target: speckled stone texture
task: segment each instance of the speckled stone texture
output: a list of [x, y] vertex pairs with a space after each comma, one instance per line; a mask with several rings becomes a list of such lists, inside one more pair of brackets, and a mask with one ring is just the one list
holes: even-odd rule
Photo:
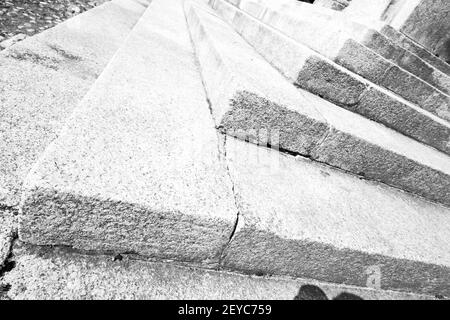
[[411, 52], [418, 57], [442, 72], [449, 76], [450, 76], [450, 65], [443, 60], [433, 54], [417, 43], [406, 36], [402, 33], [388, 25], [382, 25], [378, 27], [380, 33], [381, 33], [388, 38], [393, 42], [398, 45]]
[[20, 199], [22, 183], [34, 162], [45, 149], [58, 135], [66, 119], [88, 91], [115, 52], [120, 47], [134, 25], [145, 10], [145, 6], [133, 0], [114, 0], [75, 17], [38, 35], [31, 37], [0, 53], [0, 136], [0, 204], [10, 206], [18, 206]]
[[[401, 50], [393, 57], [385, 58], [371, 49], [379, 44], [373, 44], [373, 33], [362, 31], [344, 19], [318, 13], [316, 7], [307, 5], [278, 7], [261, 0], [246, 0], [238, 3], [242, 11], [222, 0], [209, 2], [263, 56], [286, 76], [300, 86], [333, 102], [353, 111], [360, 111], [363, 115], [405, 134], [450, 154], [450, 148], [447, 144], [450, 136], [448, 121], [439, 120], [450, 120], [450, 113], [446, 114], [440, 110], [445, 109], [450, 105], [450, 97], [440, 90], [450, 90], [450, 77], [438, 71], [433, 72], [428, 68], [422, 80], [419, 70], [413, 74], [398, 66], [408, 64], [415, 58]], [[383, 99], [374, 104], [365, 104], [359, 99], [369, 87], [379, 92]], [[414, 124], [404, 121], [398, 121], [399, 110], [395, 106], [401, 104], [401, 118], [414, 120]], [[318, 66], [312, 70], [308, 70], [309, 65], [304, 65], [308, 62], [317, 62]], [[430, 125], [442, 127], [436, 135], [436, 130], [430, 130]], [[384, 50], [390, 51], [393, 47], [384, 45]], [[297, 32], [297, 30], [308, 30], [308, 32]], [[388, 114], [379, 109], [389, 110]], [[280, 31], [267, 27], [264, 23]], [[353, 108], [358, 103], [360, 108]], [[275, 50], [281, 46], [283, 50]], [[419, 64], [422, 71], [424, 65]]]
[[0, 37], [8, 39], [18, 34], [24, 34], [31, 36], [52, 27], [61, 22], [76, 15], [106, 2], [111, 0], [54, 0], [50, 1], [38, 0], [5, 0], [0, 3]]
[[[433, 299], [433, 296], [363, 288], [319, 282], [314, 280], [247, 276], [223, 271], [219, 272], [192, 267], [178, 265], [172, 262], [152, 262], [138, 261], [129, 256], [125, 255], [120, 259], [104, 255], [89, 256], [71, 252], [66, 249], [52, 249], [29, 246], [18, 242], [14, 248], [16, 267], [10, 272], [0, 282], [10, 286], [5, 298], [12, 299], [149, 299], [167, 299], [172, 300], [181, 299], [276, 300], [281, 299], [286, 300], [299, 299], [299, 289], [305, 285], [319, 287], [329, 300], [343, 293], [350, 293], [367, 300], [424, 300]], [[315, 295], [303, 296], [302, 299], [319, 299]]]
[[65, 129], [39, 160], [26, 182], [19, 235], [21, 240], [42, 245], [68, 245], [87, 250], [123, 252], [135, 252], [141, 255], [185, 261], [194, 261], [210, 265], [217, 264], [233, 230], [237, 215], [231, 183], [227, 171], [196, 63], [180, 0], [154, 0], [123, 45], [67, 122]]
[[314, 5], [317, 5], [332, 9], [334, 10], [341, 11], [348, 7], [352, 0], [316, 0], [315, 2], [314, 0]]
[[[205, 6], [199, 7], [187, 3], [186, 10], [190, 28], [200, 65], [204, 82], [217, 126], [229, 134], [247, 140], [252, 130], [263, 130], [279, 133], [278, 147], [283, 151], [304, 155], [354, 174], [363, 176], [368, 179], [380, 181], [445, 205], [449, 205], [450, 175], [450, 160], [448, 156], [363, 117], [332, 104], [305, 90], [297, 89], [284, 79], [247, 43], [228, 25], [213, 13]], [[291, 54], [287, 47], [275, 42], [271, 42], [255, 36], [252, 43], [269, 49], [259, 51], [273, 63], [283, 63], [287, 66], [296, 64], [301, 58], [301, 54]], [[317, 80], [330, 78], [337, 71], [324, 61], [311, 58], [306, 61], [303, 71], [305, 75], [309, 73], [309, 84]], [[364, 100], [376, 105], [376, 101], [368, 95]], [[351, 99], [351, 94], [342, 94], [342, 99]], [[355, 85], [349, 85], [349, 90], [359, 90]], [[239, 25], [239, 18], [232, 20]], [[332, 82], [331, 85], [338, 86], [338, 82]], [[326, 91], [329, 85], [321, 91]], [[292, 71], [288, 68], [285, 73]]]
[[16, 213], [12, 210], [2, 208], [0, 211], [0, 271], [4, 266], [5, 262], [9, 256], [11, 251], [11, 247], [13, 239], [17, 231], [17, 225], [16, 216], [13, 214]]
[[400, 31], [405, 34], [445, 60], [450, 62], [450, 25], [449, 21], [450, 9], [450, 2], [446, 0], [421, 0], [417, 6], [401, 28]]
[[365, 286], [371, 273], [378, 273], [378, 283], [382, 289], [400, 290], [450, 296], [450, 209], [421, 200], [391, 188], [359, 179], [306, 159], [282, 154], [275, 150], [265, 148], [227, 137], [226, 142], [227, 158], [239, 210], [239, 221], [233, 237], [224, 254], [223, 265], [233, 270], [238, 270], [252, 274], [280, 274], [318, 279], [331, 282]]

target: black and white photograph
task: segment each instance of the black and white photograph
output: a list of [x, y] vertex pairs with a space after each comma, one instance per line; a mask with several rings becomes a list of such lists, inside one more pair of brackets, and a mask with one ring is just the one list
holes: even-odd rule
[[0, 0], [0, 306], [18, 301], [146, 300], [155, 308], [165, 301], [164, 314], [189, 319], [255, 317], [267, 319], [315, 300], [450, 301], [450, 0]]

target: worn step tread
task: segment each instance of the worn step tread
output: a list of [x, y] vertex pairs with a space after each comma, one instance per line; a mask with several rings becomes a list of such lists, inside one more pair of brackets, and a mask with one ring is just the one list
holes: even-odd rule
[[27, 173], [35, 161], [51, 141], [56, 138], [63, 123], [86, 93], [117, 50], [123, 43], [132, 28], [144, 11], [146, 7], [132, 0], [114, 0], [70, 19], [38, 35], [28, 38], [0, 53], [0, 204], [15, 207], [19, 202], [22, 183]]
[[216, 131], [209, 110], [185, 20], [181, 0], [153, 0], [148, 8], [125, 42], [71, 116], [61, 134], [47, 149], [27, 178], [21, 209], [23, 214], [19, 228], [20, 239], [30, 243], [48, 245], [68, 245], [85, 250], [130, 252], [153, 257], [191, 261], [208, 264], [217, 264], [222, 250], [229, 238], [236, 220], [236, 211], [231, 185], [221, 153]]
[[296, 88], [289, 83], [227, 24], [206, 7], [200, 9], [192, 4], [187, 14], [192, 37], [200, 64], [204, 83], [217, 125], [229, 134], [251, 140], [252, 130], [267, 130], [271, 136], [275, 132], [280, 135], [277, 142], [281, 150], [311, 157], [316, 160], [350, 172], [400, 188], [449, 206], [450, 178], [450, 157], [434, 149], [402, 135], [397, 132], [337, 106], [307, 91]]
[[[450, 123], [410, 103], [387, 90], [369, 82], [361, 77], [349, 71], [317, 53], [282, 34], [278, 31], [268, 26], [262, 24], [254, 18], [228, 3], [224, 1], [210, 1], [214, 8], [219, 11], [222, 16], [232, 23], [239, 33], [252, 45], [273, 65], [295, 84], [351, 111], [361, 114], [370, 119], [383, 124], [419, 141], [450, 154]], [[278, 51], [277, 48], [284, 48]]]

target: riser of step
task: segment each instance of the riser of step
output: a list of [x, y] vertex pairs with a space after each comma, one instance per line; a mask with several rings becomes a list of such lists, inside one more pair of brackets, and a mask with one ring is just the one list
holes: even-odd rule
[[374, 29], [366, 29], [360, 24], [354, 22], [354, 27], [357, 30], [364, 30], [365, 34], [362, 36], [361, 43], [380, 55], [407, 71], [418, 77], [432, 86], [448, 95], [450, 94], [450, 73], [446, 73], [435, 67], [422, 58], [403, 47], [397, 44], [387, 37]]
[[[386, 186], [369, 182], [307, 160], [298, 160], [278, 152], [222, 136], [215, 130], [188, 30], [181, 0], [154, 0], [124, 45], [118, 52], [69, 120], [65, 129], [39, 160], [28, 177], [20, 211], [19, 240], [38, 245], [61, 245], [97, 252], [132, 252], [140, 258], [170, 259], [211, 267], [237, 268], [250, 273], [262, 271], [274, 274], [307, 274], [362, 286], [367, 285], [368, 275], [364, 272], [380, 272], [381, 282], [375, 279], [382, 289], [390, 288], [412, 292], [448, 294], [443, 283], [448, 283], [448, 243], [450, 213], [448, 208], [425, 201]], [[301, 265], [308, 248], [301, 253], [298, 245], [306, 242], [319, 242], [326, 248], [332, 245], [331, 255], [312, 256], [310, 262], [325, 263], [314, 271], [309, 263], [302, 271], [295, 260]], [[265, 62], [274, 73], [273, 82], [266, 85], [292, 89], [297, 100], [300, 93]], [[22, 263], [9, 274], [14, 295], [14, 282], [20, 286], [20, 272], [35, 274]], [[228, 33], [229, 27], [218, 18], [210, 15], [221, 23], [215, 31]], [[280, 157], [281, 166], [271, 171], [273, 156]], [[333, 261], [341, 257], [343, 274], [339, 274]], [[321, 116], [314, 108], [304, 107], [312, 118]], [[262, 247], [275, 254], [271, 259], [261, 256]], [[229, 53], [240, 54], [239, 47], [225, 45]], [[265, 151], [256, 163], [252, 162], [253, 154]], [[248, 229], [262, 231], [254, 235], [254, 244]], [[237, 248], [251, 252], [246, 259]], [[313, 95], [304, 93], [317, 101], [325, 101]], [[363, 260], [358, 260], [361, 252], [367, 253]], [[279, 252], [292, 247], [297, 251]], [[219, 69], [215, 73], [227, 76]], [[402, 281], [393, 283], [395, 276]], [[223, 81], [224, 89], [230, 81]], [[257, 185], [262, 180], [270, 183]]]
[[[268, 0], [245, 0], [239, 2], [238, 7], [255, 17], [262, 20], [268, 20], [285, 29], [287, 24], [296, 31], [291, 30], [289, 35], [301, 39], [322, 54], [328, 54], [329, 58], [350, 68], [356, 72], [360, 71], [362, 75], [373, 81], [380, 81], [385, 75], [384, 71], [395, 66], [386, 62], [384, 58], [428, 83], [428, 86], [412, 76], [414, 82], [430, 91], [429, 84], [447, 94], [450, 94], [450, 76], [438, 70], [407, 50], [395, 44], [380, 33], [361, 24], [352, 22], [349, 17], [333, 10], [325, 10], [321, 7], [298, 1], [279, 2]], [[362, 67], [377, 66], [374, 70], [379, 72], [365, 72], [358, 63], [358, 59], [365, 63], [369, 60], [371, 64], [366, 64]], [[400, 70], [396, 72], [410, 80], [411, 76]], [[408, 98], [412, 94], [407, 92], [404, 96]], [[229, 0], [228, 2], [235, 4], [236, 1]], [[349, 53], [356, 45], [357, 49]], [[373, 52], [379, 54], [374, 56]], [[308, 30], [302, 32], [298, 30]]]
[[221, 153], [217, 135], [204, 92], [180, 0], [153, 0], [144, 15], [70, 118], [61, 134], [47, 149], [27, 178], [21, 210], [23, 214], [18, 234], [22, 240], [36, 244], [65, 244], [88, 250], [129, 252], [161, 258], [191, 261], [212, 265], [217, 264], [235, 224], [237, 214], [230, 180]]
[[[300, 15], [301, 10], [287, 13], [282, 10], [274, 10], [259, 4], [259, 10], [255, 11], [254, 7], [258, 5], [259, 1], [248, 0], [240, 2], [239, 7], [246, 11], [251, 3], [250, 13], [254, 13], [256, 19], [280, 31], [284, 34], [316, 51], [329, 59], [372, 82], [390, 90], [422, 108], [431, 112], [442, 118], [450, 121], [450, 97], [417, 77], [392, 63], [359, 42], [365, 42], [357, 37], [352, 37], [346, 27], [337, 25], [336, 20], [331, 19], [319, 22], [306, 14]], [[450, 80], [447, 79], [446, 86], [450, 91]]]
[[4, 266], [6, 261], [10, 255], [10, 251], [12, 243], [15, 233], [16, 229], [15, 216], [13, 211], [11, 210], [1, 208], [0, 211], [0, 270], [2, 270]]
[[395, 43], [402, 47], [411, 52], [434, 67], [440, 70], [445, 74], [450, 75], [450, 65], [438, 57], [437, 57], [421, 46], [400, 32], [388, 25], [383, 25], [377, 27], [380, 33]]
[[237, 31], [267, 60], [295, 84], [336, 104], [396, 130], [419, 141], [450, 154], [450, 123], [443, 120], [378, 86], [372, 84], [360, 77], [350, 72], [308, 48], [283, 35], [277, 31], [259, 22], [259, 21], [226, 2], [221, 0], [210, 2], [221, 15], [234, 26]]
[[89, 89], [115, 52], [123, 42], [133, 26], [145, 10], [144, 6], [132, 0], [114, 0], [75, 17], [38, 35], [31, 37], [0, 53], [0, 134], [0, 204], [15, 207], [19, 202], [22, 183], [31, 166], [52, 140], [56, 138], [62, 124]]
[[420, 200], [397, 190], [367, 182], [304, 159], [281, 154], [276, 150], [268, 149], [231, 138], [226, 138], [227, 157], [239, 210], [239, 221], [231, 242], [225, 251], [223, 265], [231, 269], [258, 274], [279, 274], [312, 278], [325, 281], [362, 286], [366, 284], [368, 275], [375, 275], [383, 289], [400, 290], [433, 294], [450, 295], [450, 265], [450, 209]]
[[[281, 75], [267, 63], [228, 25], [212, 13], [193, 9], [187, 14], [205, 85], [217, 125], [229, 134], [252, 140], [252, 130], [267, 129], [269, 137], [278, 134], [277, 142], [281, 150], [308, 156], [315, 160], [394, 186], [442, 203], [449, 205], [450, 182], [449, 178], [450, 160], [448, 156], [363, 117], [336, 106], [306, 91], [295, 88], [283, 79]], [[277, 51], [286, 52], [285, 47], [276, 45]]]
[[[354, 21], [356, 26], [361, 30], [363, 29], [367, 29], [369, 33], [373, 33], [374, 31], [382, 35], [400, 48], [407, 50], [405, 54], [407, 56], [411, 53], [446, 75], [450, 76], [450, 65], [427, 50], [422, 46], [389, 25], [387, 25], [383, 22], [370, 21], [358, 19], [358, 21]], [[321, 16], [325, 15], [332, 16], [338, 19], [347, 20], [357, 18], [354, 16], [349, 16], [345, 12], [338, 11], [323, 7], [311, 6], [309, 4], [300, 2], [295, 2], [295, 5], [300, 7], [303, 9], [308, 9], [310, 13]], [[283, 5], [291, 6], [294, 1], [282, 1]], [[410, 67], [417, 59], [408, 59]], [[229, 0], [238, 5], [239, 1], [235, 0]], [[280, 1], [273, 1], [274, 4]]]
[[[6, 295], [12, 300], [41, 299], [108, 299], [147, 299], [151, 300], [160, 299], [207, 300], [211, 299], [236, 300], [292, 300], [298, 296], [299, 290], [306, 285], [319, 287], [329, 300], [345, 292], [355, 295], [365, 300], [430, 300], [432, 296], [367, 288], [361, 288], [344, 285], [325, 283], [307, 279], [295, 279], [279, 277], [263, 277], [247, 276], [235, 273], [214, 271], [169, 263], [138, 261], [127, 255], [123, 255], [120, 261], [112, 256], [104, 255], [85, 255], [58, 248], [42, 248], [18, 242], [14, 248], [14, 259], [16, 266], [2, 281], [12, 286]], [[302, 299], [320, 299], [320, 295], [302, 295]], [[247, 307], [246, 312], [251, 311]]]

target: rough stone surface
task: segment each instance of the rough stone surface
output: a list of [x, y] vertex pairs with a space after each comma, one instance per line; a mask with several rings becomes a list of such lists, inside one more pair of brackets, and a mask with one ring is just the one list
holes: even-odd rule
[[[200, 66], [204, 83], [217, 126], [227, 131], [233, 131], [238, 135], [241, 131], [244, 135], [255, 129], [277, 130], [280, 135], [280, 147], [290, 150], [294, 149], [302, 153], [309, 153], [312, 147], [317, 144], [329, 129], [324, 118], [317, 111], [312, 104], [304, 102], [309, 100], [305, 98], [274, 69], [262, 59], [258, 59], [255, 52], [248, 46], [236, 45], [233, 41], [243, 42], [237, 34], [231, 33], [228, 25], [216, 16], [205, 6], [200, 7], [191, 2], [186, 2], [185, 9], [189, 27]], [[294, 137], [293, 132], [300, 133]]]
[[275, 150], [260, 147], [231, 138], [226, 138], [226, 151], [240, 215], [237, 229], [225, 253], [224, 266], [254, 274], [285, 274], [341, 283], [364, 286], [369, 280], [379, 284], [382, 289], [392, 289], [446, 295], [450, 294], [450, 249], [448, 240], [450, 235], [450, 212], [448, 208], [421, 200], [385, 186], [368, 182], [299, 157], [284, 155]]
[[[291, 15], [294, 9], [297, 23], [304, 22], [309, 30], [302, 36], [310, 36], [310, 41], [316, 42], [326, 34], [335, 34], [326, 42], [331, 42], [340, 37], [352, 39], [370, 49], [400, 67], [447, 94], [450, 94], [450, 66], [432, 54], [428, 52], [408, 38], [385, 23], [377, 22], [368, 23], [366, 16], [356, 20], [354, 16], [350, 16], [331, 10], [327, 10], [302, 2], [296, 2], [292, 1], [281, 7], [276, 7], [277, 11]], [[272, 5], [272, 1], [262, 0], [248, 0], [240, 3], [241, 8], [245, 6], [245, 10], [255, 17], [255, 6], [261, 14], [267, 14], [264, 6]], [[310, 31], [319, 28], [319, 34]], [[375, 65], [374, 61], [370, 61], [370, 65]]]
[[438, 57], [434, 55], [424, 48], [416, 43], [412, 40], [397, 30], [388, 25], [382, 25], [378, 27], [378, 28], [382, 34], [388, 38], [393, 42], [411, 52], [420, 58], [447, 75], [450, 76], [450, 65]]
[[[366, 30], [366, 31], [361, 42], [366, 46], [403, 69], [413, 74], [434, 87], [448, 95], [450, 92], [450, 76], [434, 66], [431, 63], [390, 40], [379, 32], [372, 29], [362, 28]], [[361, 25], [356, 23], [356, 28], [360, 29]]]
[[0, 39], [0, 50], [5, 49], [25, 39], [27, 35], [23, 34], [18, 34], [6, 40], [2, 41], [1, 40], [3, 39]]
[[[326, 16], [321, 19], [317, 19], [317, 14], [312, 16], [302, 12], [302, 7], [292, 6], [280, 10], [269, 7], [265, 10], [266, 6], [264, 1], [256, 0], [240, 1], [239, 8], [246, 12], [248, 7], [259, 5], [263, 14], [258, 17], [261, 21], [279, 30], [284, 34], [320, 53], [324, 57], [332, 60], [352, 72], [347, 76], [351, 77], [357, 74], [377, 85], [389, 89], [402, 97], [439, 116], [436, 110], [440, 105], [433, 104], [426, 98], [431, 94], [447, 105], [450, 105], [450, 97], [418, 77], [398, 67], [391, 61], [374, 52], [364, 45], [364, 35], [353, 36], [351, 30], [343, 21]], [[264, 45], [266, 46], [260, 54], [270, 55], [271, 51], [268, 47], [272, 41], [281, 41], [273, 39], [282, 36], [266, 28], [246, 25], [251, 24], [259, 24], [259, 22], [245, 17], [242, 12], [237, 11], [235, 14], [239, 22], [232, 21], [238, 31], [249, 37], [249, 32], [256, 33], [262, 38], [271, 38], [270, 42], [254, 44], [260, 48]], [[286, 64], [285, 60], [280, 58], [276, 59], [270, 58], [268, 60], [284, 71], [290, 66], [279, 66], [279, 64]], [[447, 91], [450, 90], [450, 78], [440, 75], [446, 79], [440, 85], [445, 87]], [[214, 1], [221, 9], [231, 11], [232, 9], [225, 9], [226, 5], [222, 4], [223, 0]], [[389, 76], [394, 70], [396, 80], [394, 85]], [[298, 32], [298, 30], [307, 30], [307, 32]], [[432, 79], [439, 80], [439, 76]], [[443, 117], [450, 121], [450, 117]], [[329, 95], [334, 97], [334, 92]]]
[[79, 13], [83, 12], [96, 6], [104, 3], [110, 0], [53, 0], [49, 1], [41, 0], [3, 0], [0, 6], [0, 36], [4, 35], [7, 39], [19, 33], [26, 33], [29, 37], [51, 27]]
[[332, 9], [333, 10], [341, 11], [348, 7], [348, 6], [352, 0], [316, 0], [314, 3], [314, 5], [318, 5], [323, 7]]
[[32, 165], [50, 142], [57, 137], [62, 124], [89, 89], [143, 12], [145, 7], [133, 1], [116, 0], [70, 19], [63, 23], [38, 35], [31, 37], [0, 53], [0, 142], [0, 191], [4, 190], [0, 196], [0, 203], [10, 206], [16, 206], [19, 202], [22, 183]]
[[[60, 248], [53, 249], [34, 247], [19, 243], [14, 247], [16, 267], [2, 279], [11, 286], [7, 294], [8, 299], [150, 299], [160, 299], [173, 300], [177, 299], [272, 300], [291, 300], [298, 296], [300, 288], [305, 285], [313, 285], [318, 287], [331, 299], [345, 292], [350, 293], [367, 300], [423, 300], [434, 299], [431, 296], [400, 292], [379, 290], [326, 283], [313, 280], [276, 277], [265, 277], [247, 276], [234, 273], [213, 271], [168, 263], [138, 261], [126, 255], [120, 260], [111, 256], [93, 256], [78, 254]], [[311, 295], [308, 299], [315, 299]]]
[[[206, 11], [197, 8], [197, 18], [203, 26], [197, 33], [204, 36], [193, 37], [197, 50], [204, 80], [213, 110], [221, 110], [219, 114], [225, 114], [224, 119], [216, 117], [217, 123], [223, 127], [228, 134], [247, 140], [259, 142], [251, 137], [251, 131], [265, 129], [270, 132], [280, 132], [278, 146], [281, 150], [308, 156], [354, 174], [362, 175], [369, 179], [380, 181], [449, 206], [450, 179], [449, 178], [450, 158], [439, 152], [361, 116], [338, 107], [304, 90], [294, 90], [288, 87], [282, 88], [286, 95], [290, 95], [292, 99], [282, 102], [276, 101], [277, 93], [270, 97], [266, 88], [261, 86], [256, 90], [252, 87], [262, 82], [253, 79], [263, 79], [270, 84], [283, 82], [272, 75], [268, 63], [265, 68], [252, 48], [221, 20]], [[331, 78], [335, 70], [323, 61], [309, 59], [303, 68], [310, 74], [309, 79]], [[297, 57], [279, 49], [284, 47], [272, 42], [278, 52], [286, 53], [285, 57], [277, 57], [288, 63], [298, 61]], [[309, 125], [300, 130], [294, 125], [298, 121], [291, 115], [296, 113]], [[375, 107], [384, 100], [373, 98], [368, 94], [364, 101]], [[247, 81], [241, 74], [245, 69], [246, 74], [254, 75], [252, 81]], [[312, 130], [320, 126], [311, 126], [311, 122], [320, 122], [323, 130]], [[324, 118], [312, 117], [311, 107]], [[225, 85], [216, 85], [223, 79], [232, 79]], [[378, 118], [386, 117], [390, 114], [385, 111]], [[259, 43], [264, 43], [263, 37], [259, 37]], [[324, 124], [330, 128], [326, 133]], [[225, 92], [217, 88], [228, 88]], [[253, 94], [242, 94], [242, 90]], [[265, 114], [257, 110], [265, 110]], [[206, 46], [210, 49], [200, 49]], [[389, 104], [390, 108], [397, 106]], [[228, 112], [223, 111], [228, 106]], [[272, 128], [275, 123], [279, 125]], [[232, 85], [232, 81], [238, 82]], [[259, 93], [264, 92], [265, 96]]]
[[363, 115], [365, 117], [386, 125], [393, 128], [401, 128], [402, 133], [413, 138], [417, 138], [419, 132], [421, 138], [416, 140], [421, 141], [440, 150], [450, 154], [450, 139], [449, 124], [444, 120], [431, 114], [424, 114], [427, 116], [419, 117], [415, 116], [414, 113], [410, 113], [411, 109], [415, 109], [416, 113], [424, 113], [421, 109], [411, 104], [404, 103], [400, 100], [392, 99], [392, 97], [370, 87], [360, 98], [359, 103], [353, 107], [356, 113]]
[[5, 262], [9, 255], [13, 238], [17, 228], [16, 224], [16, 220], [13, 211], [6, 209], [0, 209], [0, 274]]
[[345, 13], [351, 17], [351, 18], [358, 19], [358, 18], [370, 20], [379, 20], [392, 2], [392, 0], [375, 0], [377, 1], [369, 0], [353, 0], [355, 1], [350, 1], [349, 6], [345, 9]]
[[421, 0], [401, 28], [400, 31], [425, 47], [445, 60], [450, 62], [450, 25], [448, 21], [450, 13], [450, 3], [446, 0]]
[[450, 121], [450, 114], [441, 114], [437, 111], [443, 108], [448, 108], [450, 105], [450, 97], [439, 92], [430, 86], [417, 86], [418, 82], [416, 77], [410, 74], [406, 76], [401, 69], [395, 66], [385, 71], [383, 80], [381, 82], [384, 87], [395, 92], [402, 92], [402, 96], [406, 98], [409, 101], [434, 114], [445, 120]]
[[20, 239], [39, 245], [67, 245], [87, 250], [123, 252], [135, 252], [141, 255], [211, 264], [217, 263], [233, 229], [237, 214], [231, 184], [222, 155], [195, 59], [180, 0], [154, 0], [126, 41], [68, 121], [64, 130], [34, 167], [25, 184], [26, 192], [21, 209]]
[[[385, 89], [373, 84], [318, 54], [278, 32], [263, 25], [253, 18], [224, 1], [209, 1], [215, 9], [228, 21], [232, 23], [235, 28], [264, 58], [279, 70], [290, 80], [300, 87], [309, 91], [353, 112], [357, 112], [370, 119], [381, 123], [419, 141], [450, 154], [450, 124], [437, 116], [445, 118], [448, 113], [440, 111], [445, 105], [445, 99], [436, 103], [430, 102], [430, 97], [421, 96], [437, 115], [431, 113], [410, 103]], [[377, 91], [377, 101], [370, 101], [362, 98], [371, 91]], [[412, 123], [422, 123], [425, 125], [415, 128]], [[410, 120], [411, 121], [399, 121], [399, 117]], [[438, 131], [430, 130], [432, 128], [440, 127]], [[443, 95], [432, 95], [432, 97], [438, 98]]]

